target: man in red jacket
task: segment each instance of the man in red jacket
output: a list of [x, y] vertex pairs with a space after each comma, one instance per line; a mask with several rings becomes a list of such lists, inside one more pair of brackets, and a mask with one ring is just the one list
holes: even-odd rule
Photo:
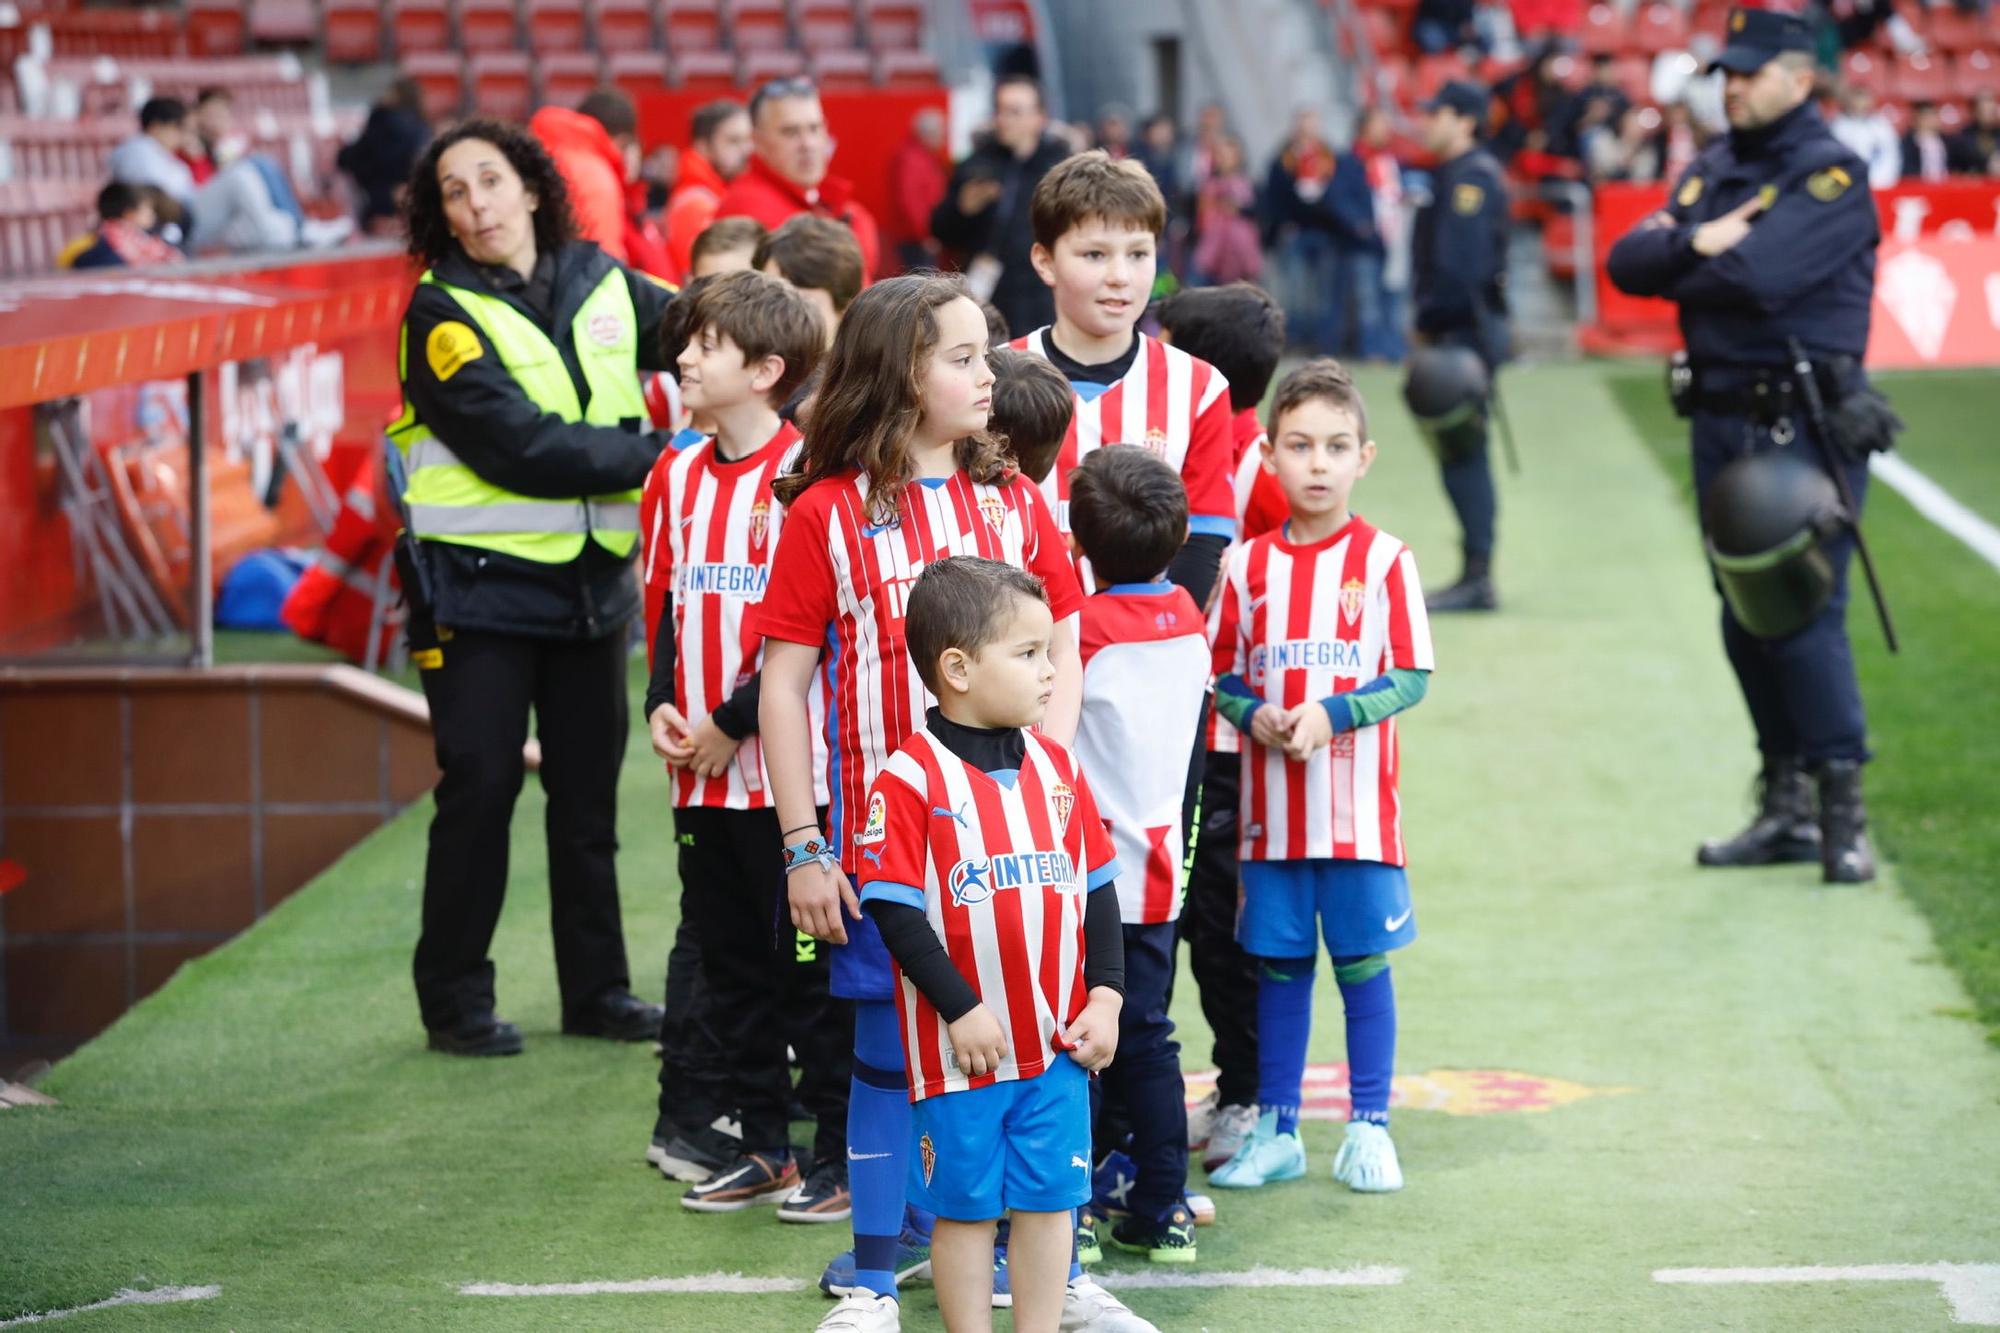
[[872, 215], [854, 199], [851, 181], [827, 174], [833, 149], [816, 87], [806, 79], [774, 81], [758, 89], [750, 103], [753, 151], [748, 168], [730, 184], [717, 209], [716, 217], [750, 216], [772, 231], [797, 214], [810, 212], [849, 224], [862, 251], [868, 276], [880, 271], [878, 229]]
[[662, 218], [674, 281], [683, 281], [692, 272], [691, 250], [697, 238], [715, 220], [717, 207], [731, 181], [743, 172], [751, 152], [750, 117], [741, 103], [724, 99], [702, 105], [692, 116], [690, 148], [681, 155], [675, 183]]
[[891, 204], [890, 237], [898, 263], [905, 269], [937, 265], [940, 249], [930, 232], [931, 213], [945, 194], [949, 173], [943, 156], [946, 128], [942, 112], [935, 108], [924, 108], [913, 117], [908, 137], [892, 157], [888, 170]]
[[643, 213], [643, 187], [637, 188], [639, 156], [636, 113], [628, 96], [613, 89], [590, 93], [575, 111], [552, 105], [541, 107], [529, 122], [529, 130], [543, 143], [563, 175], [581, 237], [596, 242], [606, 253], [636, 269], [664, 277], [669, 264], [663, 240]]

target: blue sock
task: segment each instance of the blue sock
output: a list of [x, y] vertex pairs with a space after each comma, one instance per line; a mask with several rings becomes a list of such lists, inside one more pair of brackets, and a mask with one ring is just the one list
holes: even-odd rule
[[1310, 1028], [1315, 958], [1260, 960], [1257, 1020], [1259, 1063], [1259, 1103], [1262, 1110], [1276, 1113], [1278, 1133], [1297, 1133]]
[[1397, 1030], [1394, 992], [1389, 967], [1385, 964], [1373, 975], [1359, 982], [1339, 981], [1344, 1007], [1352, 1107], [1350, 1119], [1387, 1126]]
[[879, 1295], [896, 1296], [894, 1272], [898, 1237], [905, 1220], [905, 1198], [912, 1123], [896, 1010], [892, 1002], [857, 1002], [855, 1048], [848, 1123], [849, 1167], [857, 1288]]

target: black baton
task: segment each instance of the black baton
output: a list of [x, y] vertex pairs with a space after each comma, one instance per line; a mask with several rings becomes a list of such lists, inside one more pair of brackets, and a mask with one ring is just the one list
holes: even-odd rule
[[1811, 360], [1797, 338], [1788, 339], [1788, 347], [1793, 358], [1793, 372], [1799, 383], [1808, 421], [1813, 433], [1815, 451], [1823, 467], [1831, 478], [1841, 501], [1849, 514], [1856, 550], [1873, 600], [1889, 651], [1894, 654], [1899, 652], [1899, 645], [1888, 606], [1860, 526], [1860, 513], [1841, 467], [1832, 453], [1824, 405]]

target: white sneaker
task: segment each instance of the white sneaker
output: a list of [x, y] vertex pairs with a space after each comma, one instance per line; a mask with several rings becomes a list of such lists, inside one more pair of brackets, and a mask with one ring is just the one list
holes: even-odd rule
[[900, 1333], [900, 1305], [895, 1297], [856, 1291], [842, 1297], [817, 1327], [818, 1333]]
[[1333, 1166], [1333, 1178], [1356, 1192], [1393, 1192], [1402, 1189], [1404, 1184], [1396, 1149], [1385, 1127], [1368, 1121], [1351, 1121], [1347, 1127], [1344, 1141], [1336, 1156]]
[[1155, 1325], [1138, 1316], [1087, 1275], [1068, 1284], [1059, 1328], [1065, 1333], [1160, 1333]]
[[1201, 1159], [1204, 1170], [1212, 1173], [1236, 1156], [1258, 1124], [1260, 1113], [1256, 1106], [1229, 1105], [1218, 1107]]
[[299, 228], [300, 248], [311, 249], [331, 248], [344, 242], [356, 230], [356, 220], [350, 216], [328, 219], [307, 218], [302, 221]]
[[1187, 1110], [1188, 1136], [1188, 1146], [1191, 1151], [1200, 1151], [1205, 1147], [1210, 1137], [1220, 1104], [1218, 1090], [1211, 1090], [1201, 1101]]

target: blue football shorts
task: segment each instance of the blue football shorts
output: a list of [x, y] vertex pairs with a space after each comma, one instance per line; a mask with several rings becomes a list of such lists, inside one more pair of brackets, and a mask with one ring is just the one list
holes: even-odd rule
[[1239, 910], [1237, 941], [1246, 952], [1258, 957], [1291, 959], [1316, 956], [1321, 938], [1332, 958], [1363, 956], [1398, 949], [1416, 940], [1416, 926], [1405, 869], [1375, 861], [1316, 859], [1285, 861], [1242, 861], [1240, 871], [1244, 891]]
[[924, 1098], [912, 1107], [918, 1149], [912, 1156], [909, 1190], [910, 1202], [949, 1220], [967, 1222], [997, 1219], [1009, 1211], [1056, 1212], [1084, 1206], [1091, 1195], [1089, 1081], [1085, 1070], [1060, 1051], [1040, 1076]]

